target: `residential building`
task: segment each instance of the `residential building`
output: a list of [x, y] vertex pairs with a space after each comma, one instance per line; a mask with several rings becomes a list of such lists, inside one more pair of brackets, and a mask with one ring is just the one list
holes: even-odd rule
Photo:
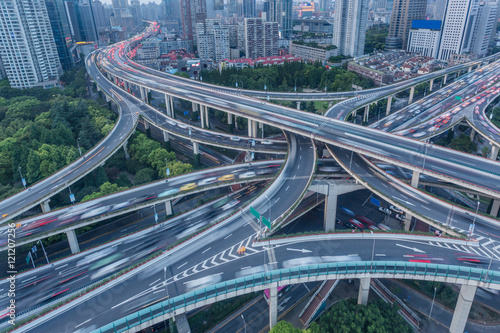
[[438, 60], [448, 60], [453, 53], [458, 55], [469, 52], [471, 44], [471, 36], [477, 15], [479, 2], [476, 0], [448, 0], [444, 23], [443, 24], [441, 40], [438, 55]]
[[323, 62], [327, 61], [331, 57], [337, 55], [337, 48], [331, 45], [319, 45], [297, 44], [297, 42], [292, 42], [290, 48], [290, 54], [308, 61], [314, 62], [318, 61]]
[[279, 50], [278, 43], [278, 22], [267, 22], [261, 18], [245, 18], [245, 54], [247, 58], [256, 59], [254, 58], [273, 56], [277, 55]]
[[337, 46], [339, 55], [349, 55], [353, 57], [359, 56], [364, 54], [364, 49], [366, 30], [366, 26], [368, 15], [368, 6], [369, 0], [337, 0], [335, 3], [334, 30], [332, 44]]
[[160, 51], [161, 55], [167, 54], [172, 51], [177, 50], [182, 50], [182, 49], [189, 53], [193, 52], [192, 42], [190, 41], [179, 39], [165, 39], [160, 42]]
[[229, 29], [225, 26], [222, 25], [222, 19], [205, 19], [204, 23], [197, 23], [196, 26], [197, 43], [198, 47], [198, 53], [201, 60], [206, 60], [211, 59], [217, 62], [221, 61], [223, 59], [229, 58], [230, 55], [229, 50]]
[[408, 41], [407, 51], [417, 53], [424, 56], [436, 58], [438, 54], [441, 36], [441, 21], [437, 20], [413, 20]]
[[[395, 0], [393, 3], [393, 8], [389, 30], [388, 37], [391, 41], [395, 41], [395, 39], [400, 39], [402, 47], [406, 47], [408, 43], [408, 38], [411, 26], [412, 20], [424, 20], [426, 11], [427, 0]], [[392, 43], [388, 45], [393, 45]]]
[[6, 74], [12, 87], [17, 88], [27, 88], [35, 86], [52, 87], [57, 85], [62, 69], [54, 39], [45, 0], [32, 0], [28, 1], [12, 0], [2, 0], [0, 4], [0, 56], [3, 62]]

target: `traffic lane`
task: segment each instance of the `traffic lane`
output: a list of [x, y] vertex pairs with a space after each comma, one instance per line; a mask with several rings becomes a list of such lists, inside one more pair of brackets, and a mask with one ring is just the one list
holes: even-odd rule
[[[221, 259], [223, 263], [217, 263], [213, 261], [227, 252], [227, 260], [235, 260], [239, 259], [236, 253], [241, 244], [250, 244], [259, 228], [251, 215], [247, 213], [237, 214], [229, 222], [204, 234], [200, 240], [187, 247], [181, 247], [175, 251], [175, 256], [167, 254], [156, 263], [154, 267], [148, 267], [147, 271], [141, 272], [128, 278], [126, 285], [130, 286], [128, 281], [132, 281], [133, 287], [125, 290], [119, 287], [100, 293], [104, 295], [112, 295], [114, 305], [106, 308], [106, 314], [103, 318], [100, 312], [91, 322], [101, 326], [107, 323], [111, 320], [120, 318], [125, 313], [129, 313], [131, 309], [137, 309], [157, 302], [166, 298], [158, 294], [159, 290], [165, 289], [161, 276], [171, 282], [169, 289], [170, 296], [184, 293], [185, 287], [184, 283], [187, 277], [199, 279], [204, 277], [208, 269], [211, 276], [221, 277], [224, 273], [216, 269], [229, 266], [223, 264], [232, 261], [225, 261]], [[303, 166], [301, 171], [309, 177], [285, 177], [286, 181], [281, 183], [279, 188], [271, 191], [278, 194], [283, 186], [293, 185], [296, 191], [299, 186], [305, 189], [314, 168], [314, 149], [309, 139], [291, 134], [289, 138], [291, 151], [298, 150], [303, 158], [297, 157], [294, 162], [300, 165], [309, 165], [309, 169]], [[94, 308], [86, 308], [93, 302], [87, 302], [67, 311], [74, 314], [68, 330], [72, 330], [79, 324], [89, 319], [78, 315], [83, 312], [94, 313]], [[278, 205], [274, 204], [271, 217], [274, 219], [282, 214], [290, 207], [290, 203]], [[258, 211], [263, 211], [268, 203], [261, 199], [251, 205]], [[41, 326], [50, 331], [51, 327], [63, 327], [59, 320], [67, 315], [52, 319], [49, 323], [59, 322], [53, 326]], [[284, 172], [288, 169], [296, 169], [297, 165], [290, 162], [285, 165]], [[181, 274], [182, 278], [174, 282], [173, 276]], [[302, 191], [295, 192], [295, 201]], [[245, 260], [251, 256], [242, 256]], [[96, 301], [102, 296], [96, 296]], [[268, 199], [273, 200], [274, 196]], [[196, 269], [201, 269], [201, 273]]]
[[[228, 200], [223, 199], [205, 205], [195, 210], [169, 220], [145, 231], [139, 235], [125, 238], [120, 242], [110, 247], [103, 247], [87, 252], [85, 256], [79, 256], [62, 264], [55, 263], [54, 267], [45, 267], [41, 270], [35, 270], [19, 279], [18, 288], [18, 297], [16, 301], [16, 307], [20, 312], [44, 301], [49, 300], [63, 293], [69, 293], [78, 288], [121, 269], [142, 259], [152, 253], [172, 244], [223, 216], [231, 210], [223, 205], [219, 205], [218, 201], [231, 202], [236, 199], [238, 202], [231, 209], [238, 209], [257, 194], [257, 187], [251, 186], [248, 190], [230, 195]], [[265, 185], [265, 181], [259, 185], [260, 188]], [[123, 263], [113, 266], [118, 261]], [[128, 257], [127, 263], [122, 261]]]
[[[271, 174], [277, 171], [282, 161], [276, 161], [258, 162], [243, 164], [237, 164], [216, 169], [205, 170], [175, 177], [167, 180], [169, 181], [162, 180], [126, 191], [121, 192], [109, 196], [79, 204], [53, 212], [18, 222], [22, 224], [20, 230], [16, 232], [16, 238], [21, 239], [25, 237], [32, 237], [38, 234], [75, 224], [88, 218], [92, 218], [97, 216], [138, 204], [141, 204], [149, 200], [155, 199], [165, 193], [165, 196], [178, 193], [182, 193], [181, 187], [191, 184], [189, 188], [195, 188], [199, 185], [213, 179], [212, 183], [222, 181], [218, 179], [227, 176], [228, 180], [236, 179], [237, 177], [246, 176], [249, 172], [253, 172], [252, 177], [262, 174]], [[8, 227], [2, 227], [0, 230], [0, 240], [1, 244], [6, 242]]]

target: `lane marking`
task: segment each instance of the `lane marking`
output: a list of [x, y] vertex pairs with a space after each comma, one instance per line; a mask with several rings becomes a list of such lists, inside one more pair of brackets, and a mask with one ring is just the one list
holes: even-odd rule
[[210, 247], [208, 248], [201, 253], [203, 254], [210, 250], [212, 248]]
[[93, 318], [89, 319], [74, 327], [77, 328], [92, 320], [92, 319]]
[[152, 285], [157, 283], [157, 282], [161, 280], [159, 277], [158, 279], [148, 285], [151, 286], [152, 286]]

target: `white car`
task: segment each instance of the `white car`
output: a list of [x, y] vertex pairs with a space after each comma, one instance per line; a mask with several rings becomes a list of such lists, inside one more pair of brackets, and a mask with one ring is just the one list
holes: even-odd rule
[[237, 142], [241, 140], [239, 137], [232, 136], [231, 135], [230, 140], [235, 141]]
[[202, 186], [214, 183], [218, 181], [217, 177], [210, 177], [203, 179], [199, 181], [198, 182], [198, 186]]
[[261, 144], [267, 145], [271, 145], [273, 143], [271, 141], [267, 140], [263, 140], [262, 139]]
[[384, 207], [379, 207], [379, 209], [378, 210], [383, 213], [389, 215], [391, 214], [391, 212], [388, 208]]
[[256, 176], [256, 173], [252, 171], [247, 171], [249, 172], [245, 172], [239, 175], [239, 179], [247, 178], [251, 178]]
[[392, 205], [391, 204], [389, 208], [391, 208], [389, 209], [398, 214], [404, 214], [404, 212], [399, 208], [395, 206]]
[[186, 129], [187, 127], [187, 125], [180, 123], [178, 123], [178, 126], [181, 128]]

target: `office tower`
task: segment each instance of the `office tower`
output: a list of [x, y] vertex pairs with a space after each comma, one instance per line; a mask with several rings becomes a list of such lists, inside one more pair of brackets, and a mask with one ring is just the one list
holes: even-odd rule
[[275, 22], [267, 22], [261, 18], [245, 18], [245, 52], [247, 58], [255, 59], [259, 57], [278, 56], [278, 24]]
[[78, 4], [77, 11], [77, 17], [80, 29], [82, 41], [90, 42], [92, 41], [98, 44], [98, 38], [97, 29], [94, 16], [93, 11], [91, 0], [80, 0]]
[[436, 0], [434, 9], [433, 18], [435, 20], [439, 20], [444, 21], [445, 14], [447, 2], [449, 0]]
[[364, 53], [364, 49], [366, 29], [366, 23], [368, 15], [368, 0], [337, 0], [335, 4], [334, 29], [332, 44], [337, 46], [339, 54], [344, 55], [348, 55], [355, 57], [362, 55]]
[[319, 3], [319, 10], [323, 10], [323, 11], [327, 10], [331, 7], [332, 1], [330, 0], [320, 0]]
[[[140, 2], [139, 0], [131, 0], [130, 5], [130, 12], [134, 20], [134, 24], [138, 27], [138, 26], [142, 26], [142, 18]], [[164, 8], [166, 5], [167, 4], [164, 4]], [[170, 1], [167, 2], [170, 3]], [[163, 16], [166, 17], [168, 16]]]
[[45, 2], [45, 0], [32, 0], [28, 1], [16, 0], [1, 0], [0, 5], [0, 55], [2, 59], [6, 74], [12, 87], [17, 88], [27, 88], [35, 86], [53, 87], [57, 85], [59, 76], [62, 72], [61, 66], [58, 55]]
[[60, 62], [64, 71], [74, 67], [74, 59], [71, 50], [74, 46], [74, 44], [70, 30], [69, 22], [63, 0], [45, 0], [47, 11], [51, 26], [52, 31]]
[[469, 50], [472, 30], [474, 26], [478, 9], [478, 1], [474, 0], [448, 0], [445, 18], [442, 30], [442, 34], [438, 58], [440, 60], [448, 60], [453, 53], [459, 55], [470, 51]]
[[255, 7], [256, 5], [255, 0], [243, 0], [243, 11], [242, 13], [244, 17], [248, 18], [255, 17]]
[[[401, 42], [401, 48], [406, 48], [408, 41], [409, 32], [411, 27], [411, 22], [414, 20], [424, 20], [426, 10], [427, 0], [395, 0], [393, 3], [393, 8], [390, 26], [389, 28], [388, 39], [397, 40]], [[392, 43], [389, 43], [389, 47], [391, 47]], [[399, 44], [394, 48], [398, 48]]]
[[115, 17], [120, 18], [126, 13], [128, 12], [128, 0], [112, 0], [112, 5], [115, 16]]
[[441, 35], [441, 21], [437, 20], [413, 20], [408, 40], [408, 44], [407, 51], [418, 53], [424, 56], [436, 58], [438, 53]]
[[93, 0], [92, 5], [95, 21], [95, 23], [98, 33], [110, 29], [110, 21], [105, 9], [101, 1], [99, 0]]
[[206, 10], [206, 0], [181, 0], [181, 14], [182, 18], [183, 38], [186, 40], [191, 40], [196, 42], [196, 23], [203, 23], [207, 17]]
[[479, 57], [484, 57], [487, 53], [488, 48], [491, 38], [491, 36], [496, 27], [496, 21], [497, 15], [498, 5], [497, 1], [486, 1], [480, 3], [478, 7], [477, 17], [471, 36], [471, 46], [469, 51], [473, 53]]
[[269, 0], [269, 9], [268, 16], [266, 13], [266, 20], [270, 22], [277, 22], [281, 33], [281, 38], [290, 38], [292, 34], [292, 10], [293, 0]]

